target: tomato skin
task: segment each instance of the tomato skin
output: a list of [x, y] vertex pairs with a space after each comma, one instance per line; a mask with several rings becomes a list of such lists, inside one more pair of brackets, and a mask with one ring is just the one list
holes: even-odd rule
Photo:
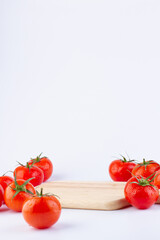
[[[157, 188], [150, 185], [142, 186], [138, 184], [131, 182], [136, 182], [138, 183], [137, 179], [135, 177], [131, 177], [127, 182], [124, 189], [124, 194], [127, 201], [133, 206], [139, 209], [146, 209], [150, 207], [157, 201], [159, 194], [159, 192]], [[138, 179], [142, 178], [138, 176]], [[145, 177], [144, 179], [146, 179]]]
[[158, 170], [155, 175], [156, 175], [154, 179], [153, 184], [156, 185], [157, 188], [160, 189], [160, 170]]
[[28, 200], [26, 200], [23, 206], [22, 211], [23, 216], [26, 222], [33, 227], [40, 229], [48, 228], [50, 227], [57, 222], [60, 216], [61, 212], [61, 205], [59, 201], [53, 196], [45, 196], [41, 197], [35, 196]]
[[[25, 192], [20, 192], [12, 199], [15, 193], [15, 190], [11, 189], [16, 187], [14, 182], [13, 182], [5, 189], [4, 194], [4, 200], [7, 207], [15, 211], [20, 212], [22, 211], [22, 207], [25, 200], [30, 198], [32, 197], [29, 193]], [[33, 185], [30, 183], [29, 182], [26, 186], [26, 188], [34, 194], [36, 193], [36, 192]], [[26, 181], [24, 180], [18, 180], [17, 178], [17, 182], [20, 186], [21, 185]]]
[[[149, 161], [151, 162], [147, 165], [142, 165], [138, 164], [133, 168], [132, 173], [135, 176], [141, 176], [146, 177], [146, 178], [150, 176], [154, 173], [160, 169], [160, 165], [157, 163], [153, 161]], [[153, 175], [152, 178], [154, 177]]]
[[5, 176], [0, 176], [0, 184], [3, 188], [5, 191], [5, 189], [10, 183], [14, 181], [14, 179], [12, 177], [8, 176], [7, 176], [3, 175]]
[[0, 185], [0, 207], [1, 207], [4, 201], [4, 190], [1, 184]]
[[[39, 162], [33, 163], [35, 164], [33, 165], [38, 167], [43, 171], [44, 175], [44, 181], [48, 180], [51, 176], [53, 172], [53, 165], [50, 159], [46, 157], [42, 157]], [[33, 162], [33, 160], [31, 160], [27, 163], [29, 163], [30, 166]]]
[[33, 178], [35, 179], [33, 179], [29, 182], [34, 186], [40, 185], [43, 181], [44, 177], [43, 171], [39, 168], [35, 166], [34, 166], [29, 169], [28, 167], [22, 166], [20, 166], [16, 168], [14, 172], [14, 177], [16, 172], [16, 178], [19, 179], [27, 180], [27, 179], [35, 177]]
[[120, 181], [124, 182], [131, 178], [132, 177], [131, 173], [133, 168], [134, 168], [136, 164], [133, 162], [126, 161], [126, 162], [123, 161], [119, 159], [120, 160], [116, 160], [112, 161], [109, 167], [109, 171], [110, 177], [111, 177], [113, 181]]

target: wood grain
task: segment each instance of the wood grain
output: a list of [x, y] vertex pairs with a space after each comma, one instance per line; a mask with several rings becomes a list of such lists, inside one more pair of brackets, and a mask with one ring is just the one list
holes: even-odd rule
[[36, 190], [40, 190], [41, 187], [43, 187], [44, 193], [50, 193], [54, 194], [58, 196], [62, 206], [62, 208], [68, 208], [85, 209], [108, 210], [115, 210], [123, 208], [129, 206], [129, 203], [125, 200], [124, 195], [124, 189], [125, 183], [121, 182], [86, 182], [63, 181], [59, 182], [50, 182], [44, 183], [36, 188], [38, 189]]

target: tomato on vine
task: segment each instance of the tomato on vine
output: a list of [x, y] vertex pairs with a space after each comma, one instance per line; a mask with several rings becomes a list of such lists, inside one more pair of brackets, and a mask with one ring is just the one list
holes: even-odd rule
[[14, 171], [14, 177], [16, 173], [16, 175], [17, 179], [21, 179], [26, 180], [30, 178], [31, 178], [33, 179], [29, 182], [35, 186], [39, 185], [43, 182], [44, 178], [44, 175], [42, 170], [36, 166], [33, 166], [33, 164], [29, 165], [28, 163], [25, 165], [24, 165], [20, 163], [19, 162], [20, 166], [17, 167]]
[[4, 201], [4, 190], [2, 186], [0, 184], [0, 207], [1, 207]]
[[36, 195], [35, 195], [31, 198], [25, 201], [25, 202], [22, 209], [22, 213], [24, 218], [27, 223], [33, 227], [40, 229], [48, 228], [50, 227], [57, 222], [60, 216], [61, 212], [61, 205], [57, 198], [53, 195], [45, 194], [43, 194], [43, 190], [42, 188], [40, 193], [36, 192]]
[[125, 197], [128, 202], [133, 206], [139, 209], [146, 209], [150, 207], [157, 201], [159, 194], [159, 192], [156, 186], [150, 183], [154, 180], [149, 180], [153, 177], [153, 173], [152, 175], [146, 178], [147, 177], [138, 176], [134, 176], [128, 180], [125, 186], [124, 191]]
[[48, 157], [43, 156], [42, 158], [41, 154], [42, 156], [42, 152], [40, 155], [35, 158], [32, 159], [28, 162], [30, 166], [31, 164], [38, 167], [43, 171], [44, 175], [44, 181], [48, 180], [51, 176], [53, 171], [53, 165], [51, 161]]
[[156, 185], [159, 190], [160, 188], [160, 170], [158, 170], [155, 175], [153, 183], [155, 184], [153, 185]]
[[0, 184], [3, 188], [4, 191], [8, 185], [15, 180], [12, 178], [12, 177], [4, 175], [0, 176]]
[[[0, 193], [1, 197], [0, 198], [0, 203], [2, 198], [2, 202], [4, 205], [4, 198], [3, 200], [4, 191], [8, 185], [12, 182], [13, 182], [13, 178], [9, 176], [4, 175], [6, 174], [7, 173], [3, 174], [1, 177], [0, 175], [0, 187], [1, 185], [0, 189]], [[2, 195], [1, 186], [3, 189], [3, 193]], [[12, 171], [7, 171], [10, 172]]]
[[15, 177], [14, 182], [13, 182], [8, 186], [6, 188], [4, 192], [4, 200], [7, 207], [15, 211], [22, 211], [22, 207], [25, 200], [29, 198], [34, 194], [36, 193], [36, 192], [33, 185], [30, 182], [31, 179], [26, 180], [28, 181], [17, 179], [16, 178], [16, 174]]
[[131, 174], [132, 169], [137, 165], [134, 162], [134, 160], [129, 160], [131, 159], [127, 160], [123, 155], [121, 159], [119, 159], [112, 161], [110, 165], [109, 166], [109, 171], [110, 177], [111, 177], [113, 181], [121, 181], [125, 182], [126, 181], [133, 176]]
[[138, 164], [133, 168], [132, 173], [133, 175], [138, 176], [138, 175], [141, 176], [146, 177], [146, 178], [152, 175], [152, 177], [154, 177], [154, 173], [160, 169], [160, 165], [156, 162], [152, 160], [145, 161], [147, 160], [143, 159], [143, 162]]

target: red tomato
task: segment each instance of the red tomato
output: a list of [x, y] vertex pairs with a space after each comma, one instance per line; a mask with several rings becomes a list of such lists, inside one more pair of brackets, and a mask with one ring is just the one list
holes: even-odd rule
[[130, 178], [132, 177], [131, 172], [133, 168], [134, 168], [136, 164], [132, 161], [134, 160], [129, 160], [127, 161], [125, 157], [121, 156], [124, 158], [122, 159], [120, 159], [112, 161], [109, 167], [109, 171], [110, 177], [111, 177], [113, 181], [121, 181], [125, 182], [126, 181]]
[[139, 177], [133, 177], [129, 179], [125, 186], [124, 191], [125, 197], [128, 202], [133, 206], [139, 209], [146, 209], [153, 205], [157, 200], [159, 195], [159, 192], [156, 186], [150, 184], [151, 180], [148, 179], [148, 178], [137, 176]]
[[45, 194], [47, 195], [44, 195], [42, 193], [35, 196], [34, 196], [28, 200], [26, 200], [23, 206], [22, 211], [23, 216], [26, 222], [33, 227], [40, 229], [48, 228], [55, 224], [59, 218], [61, 213], [61, 207], [60, 203], [56, 197]]
[[2, 186], [0, 184], [0, 207], [1, 207], [4, 201], [4, 191]]
[[35, 158], [36, 159], [31, 159], [28, 163], [30, 164], [28, 165], [33, 164], [33, 165], [38, 167], [43, 171], [44, 175], [44, 181], [45, 181], [50, 178], [51, 174], [52, 176], [53, 169], [53, 165], [51, 161], [50, 162], [49, 158], [45, 157], [41, 157], [41, 153], [40, 155]]
[[4, 190], [5, 190], [5, 189], [10, 183], [14, 181], [14, 179], [12, 177], [3, 175], [4, 176], [0, 176], [0, 183], [2, 186]]
[[132, 173], [135, 176], [139, 176], [137, 175], [141, 176], [146, 177], [146, 178], [152, 175], [152, 179], [154, 176], [153, 176], [156, 171], [160, 169], [160, 165], [152, 160], [147, 161], [144, 159], [143, 158], [143, 162], [138, 164], [133, 168]]
[[14, 172], [14, 177], [16, 172], [16, 175], [17, 179], [21, 179], [26, 180], [30, 178], [34, 178], [29, 182], [35, 186], [40, 185], [43, 181], [44, 180], [44, 176], [43, 171], [39, 168], [35, 166], [29, 166], [27, 163], [27, 166], [22, 165], [16, 168]]
[[158, 170], [155, 175], [153, 183], [155, 184], [153, 185], [156, 185], [160, 190], [160, 170]]
[[16, 180], [16, 177], [14, 181], [5, 189], [4, 194], [4, 200], [7, 207], [15, 211], [19, 211], [18, 212], [22, 211], [22, 207], [25, 200], [29, 198], [31, 198], [32, 194], [35, 194], [36, 192], [32, 184], [30, 183], [29, 182], [29, 178], [27, 181], [21, 180]]

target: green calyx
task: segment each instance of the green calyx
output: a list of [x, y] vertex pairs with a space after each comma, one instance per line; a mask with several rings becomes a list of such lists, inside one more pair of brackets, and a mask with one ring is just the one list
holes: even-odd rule
[[33, 163], [29, 165], [28, 161], [26, 164], [27, 165], [24, 165], [21, 163], [17, 161], [19, 165], [29, 169], [29, 172], [32, 167], [33, 167], [34, 163]]
[[42, 157], [42, 153], [40, 153], [36, 158], [32, 158], [30, 159], [34, 162], [31, 164], [34, 164], [38, 162], [40, 162], [40, 161]]
[[[156, 188], [156, 186], [150, 183], [153, 182], [154, 178], [158, 175], [154, 175], [156, 174], [154, 173], [149, 176], [150, 177], [144, 178], [144, 177], [140, 175], [141, 178], [140, 179], [133, 174], [132, 175], [136, 178], [137, 182], [130, 182], [130, 184], [133, 183], [137, 184], [141, 186], [151, 186]], [[153, 179], [150, 179], [151, 178]]]
[[20, 186], [17, 182], [16, 176], [16, 172], [15, 174], [14, 183], [15, 184], [15, 188], [13, 188], [10, 186], [15, 192], [15, 193], [12, 198], [12, 199], [21, 192], [25, 192], [30, 194], [33, 195], [33, 193], [29, 190], [26, 188], [26, 186], [30, 181], [31, 180], [34, 178], [31, 178], [26, 181], [21, 185]]
[[38, 197], [42, 198], [40, 197], [50, 196], [54, 196], [58, 198], [60, 197], [54, 194], [47, 193], [43, 194], [43, 188], [41, 188], [39, 193], [36, 189], [36, 195], [34, 195]]
[[31, 158], [32, 162], [32, 164], [29, 164], [29, 162], [25, 163], [27, 164], [25, 165], [17, 161], [19, 165], [25, 167], [29, 169], [30, 172], [30, 170], [34, 165], [35, 163], [40, 162], [40, 161], [42, 157], [41, 158], [42, 153], [41, 153], [34, 159]]
[[153, 160], [146, 161], [143, 157], [143, 164], [142, 162], [141, 166], [145, 166], [145, 171], [147, 167], [152, 161]]
[[149, 181], [146, 179], [143, 178], [139, 180], [139, 185], [144, 186], [150, 185], [150, 181]]
[[150, 160], [146, 161], [145, 158], [143, 158], [143, 162], [142, 163], [138, 163], [138, 166], [137, 164], [136, 168], [142, 166], [146, 167], [145, 168], [146, 171], [147, 166], [153, 162], [153, 160]]
[[39, 193], [36, 189], [36, 196], [39, 197], [47, 196], [49, 194], [45, 193], [47, 194], [43, 194], [43, 188], [41, 188]]
[[131, 160], [128, 156], [129, 159], [127, 161], [126, 157], [122, 156], [124, 155], [119, 155], [122, 157], [120, 160], [125, 163], [126, 162], [134, 162], [136, 160]]
[[142, 166], [146, 166], [153, 162], [153, 160], [150, 160], [146, 161], [144, 157], [143, 160], [143, 162], [139, 164]]

